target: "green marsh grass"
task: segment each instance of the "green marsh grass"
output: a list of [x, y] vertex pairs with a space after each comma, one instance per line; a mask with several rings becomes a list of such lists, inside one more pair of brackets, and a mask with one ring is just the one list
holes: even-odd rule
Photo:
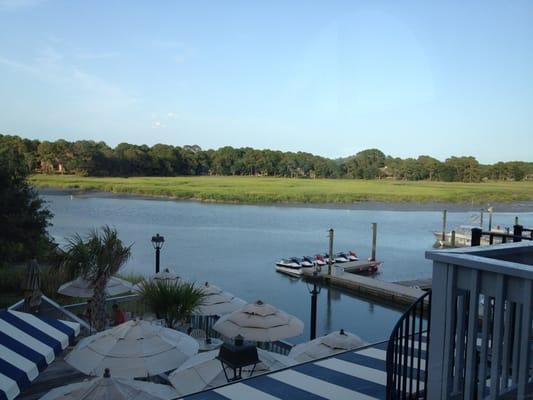
[[75, 189], [85, 191], [96, 190], [117, 193], [147, 196], [154, 196], [202, 201], [248, 203], [336, 203], [341, 204], [370, 201], [385, 202], [430, 202], [471, 203], [510, 202], [533, 199], [533, 182], [498, 182], [466, 183], [430, 182], [426, 181], [416, 182], [385, 180], [317, 179], [300, 179], [261, 177], [198, 176], [190, 177], [150, 177], [116, 178], [82, 177], [67, 175], [35, 175], [30, 177], [30, 183], [39, 188]]

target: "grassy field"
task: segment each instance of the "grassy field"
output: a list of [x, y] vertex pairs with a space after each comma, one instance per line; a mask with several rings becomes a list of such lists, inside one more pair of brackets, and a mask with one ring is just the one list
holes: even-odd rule
[[511, 202], [522, 200], [533, 200], [533, 182], [489, 182], [469, 184], [465, 183], [382, 181], [351, 180], [343, 179], [299, 179], [256, 177], [167, 177], [103, 178], [50, 175], [33, 175], [29, 181], [35, 186], [41, 188], [47, 187], [51, 188], [107, 191], [109, 192], [205, 201], [254, 203], [347, 203], [366, 201], [393, 202], [434, 202], [467, 203]]

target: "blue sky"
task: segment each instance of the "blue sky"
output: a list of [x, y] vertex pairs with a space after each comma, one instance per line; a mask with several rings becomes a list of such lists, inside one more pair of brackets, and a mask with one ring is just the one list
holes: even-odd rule
[[443, 159], [452, 155], [473, 155], [483, 162], [520, 159], [533, 162], [533, 1], [445, 1], [441, 2], [379, 1], [203, 1], [185, 2], [0, 0], [0, 132], [38, 139], [101, 139], [113, 146], [121, 142], [139, 143], [198, 144], [204, 148], [217, 148], [224, 145], [306, 151], [330, 157], [347, 156], [368, 147], [380, 148], [387, 154], [404, 157], [428, 154]]

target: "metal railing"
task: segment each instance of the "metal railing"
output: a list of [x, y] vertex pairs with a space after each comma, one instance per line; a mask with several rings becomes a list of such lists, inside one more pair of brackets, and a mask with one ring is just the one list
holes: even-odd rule
[[395, 326], [393, 330], [388, 343], [386, 359], [387, 385], [387, 400], [403, 399], [426, 399], [427, 376], [426, 371], [426, 362], [429, 345], [431, 302], [432, 293], [430, 289], [414, 303], [410, 307], [402, 316]]

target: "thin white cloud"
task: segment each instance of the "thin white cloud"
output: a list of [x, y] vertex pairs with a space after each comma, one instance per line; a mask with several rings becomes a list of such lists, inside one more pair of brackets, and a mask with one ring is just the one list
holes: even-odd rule
[[0, 0], [0, 10], [14, 10], [31, 7], [36, 6], [44, 2], [46, 0]]
[[89, 110], [96, 111], [106, 109], [110, 110], [115, 109], [124, 108], [138, 102], [138, 98], [128, 93], [118, 86], [102, 78], [80, 68], [69, 64], [64, 56], [54, 48], [48, 47], [39, 52], [33, 62], [23, 62], [5, 57], [0, 56], [0, 64], [38, 80], [62, 87], [66, 90], [75, 94], [75, 98]]
[[160, 121], [154, 121], [152, 125], [152, 127], [155, 129], [159, 129], [167, 127]]

